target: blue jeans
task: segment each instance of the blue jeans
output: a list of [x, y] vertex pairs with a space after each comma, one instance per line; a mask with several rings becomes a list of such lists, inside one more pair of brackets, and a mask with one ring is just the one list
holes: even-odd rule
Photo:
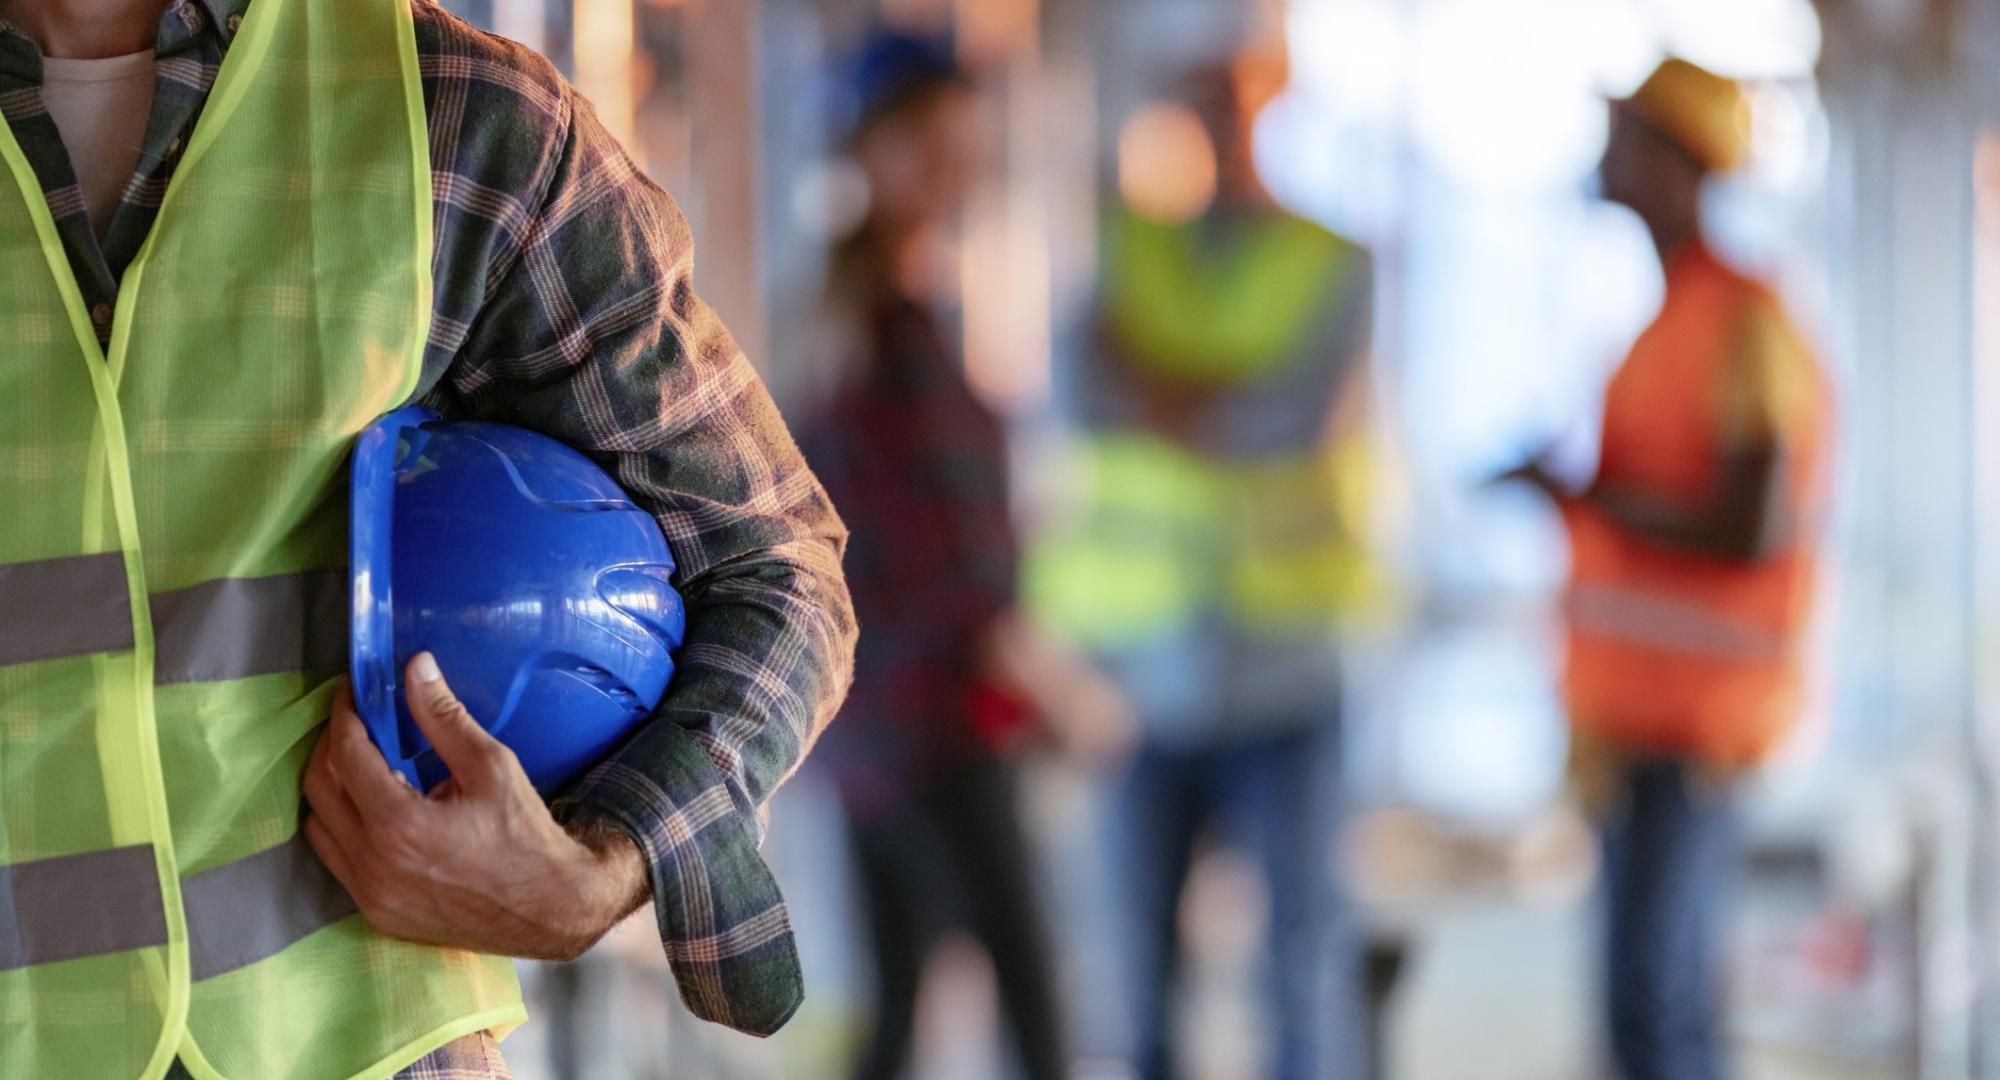
[[1718, 960], [1736, 854], [1734, 809], [1727, 791], [1703, 786], [1686, 763], [1649, 759], [1628, 766], [1618, 804], [1604, 823], [1604, 874], [1608, 920], [1606, 1000], [1612, 1055], [1624, 1080], [1722, 1080], [1726, 1074]]
[[1318, 1080], [1366, 1076], [1360, 952], [1338, 902], [1331, 848], [1338, 812], [1333, 724], [1315, 730], [1199, 749], [1146, 748], [1134, 761], [1115, 792], [1112, 847], [1121, 873], [1129, 1006], [1136, 1062], [1143, 1080], [1167, 1080], [1174, 1075], [1171, 991], [1179, 966], [1177, 909], [1200, 831], [1211, 822], [1221, 825], [1228, 841], [1244, 846], [1260, 865], [1273, 903], [1264, 1015], [1272, 1017], [1277, 1039], [1275, 1075], [1283, 1080]]

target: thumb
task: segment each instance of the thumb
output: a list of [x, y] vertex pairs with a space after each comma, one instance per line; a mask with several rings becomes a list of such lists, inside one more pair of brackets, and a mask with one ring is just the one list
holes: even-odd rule
[[433, 654], [424, 651], [412, 659], [406, 672], [406, 695], [413, 719], [460, 787], [476, 786], [496, 779], [505, 767], [508, 749], [484, 730], [449, 687]]

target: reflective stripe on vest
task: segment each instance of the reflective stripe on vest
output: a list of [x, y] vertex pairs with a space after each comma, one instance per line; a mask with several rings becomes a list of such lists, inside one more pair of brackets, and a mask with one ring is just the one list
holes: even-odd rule
[[123, 554], [112, 552], [0, 566], [0, 666], [128, 650], [134, 645], [132, 614]]
[[[155, 685], [226, 681], [275, 673], [338, 670], [346, 665], [348, 591], [343, 571], [311, 571], [256, 579], [224, 579], [152, 596], [150, 606], [156, 641]], [[127, 578], [123, 558], [112, 553], [0, 567], [0, 666], [124, 651], [133, 645]]]
[[156, 883], [155, 851], [151, 845], [135, 845], [0, 867], [0, 970], [61, 962], [167, 944], [169, 930]]
[[[0, 971], [167, 945], [170, 936], [155, 883], [155, 850], [148, 844], [0, 867]], [[274, 956], [298, 940], [357, 911], [353, 901], [312, 852], [301, 835], [290, 842], [184, 879], [182, 893], [190, 939], [191, 978], [207, 980]]]
[[1363, 614], [1378, 598], [1382, 588], [1368, 552], [1358, 539], [1366, 499], [1349, 474], [1373, 469], [1365, 440], [1343, 441], [1337, 453], [1253, 462], [1217, 462], [1162, 439], [1128, 434], [1106, 434], [1081, 441], [1068, 472], [1082, 481], [1075, 506], [1028, 549], [1023, 578], [1029, 608], [1048, 628], [1085, 647], [1111, 650], [1147, 645], [1218, 613], [1241, 628], [1283, 639], [1318, 635], [1338, 619]]
[[1782, 661], [1791, 655], [1792, 646], [1790, 636], [1742, 624], [1701, 606], [1672, 596], [1594, 583], [1579, 583], [1570, 590], [1566, 608], [1572, 627], [1579, 632], [1712, 659], [1762, 663]]
[[157, 685], [226, 681], [282, 672], [340, 670], [347, 665], [348, 590], [344, 571], [311, 571], [253, 579], [221, 579], [150, 597], [157, 644], [155, 679]]

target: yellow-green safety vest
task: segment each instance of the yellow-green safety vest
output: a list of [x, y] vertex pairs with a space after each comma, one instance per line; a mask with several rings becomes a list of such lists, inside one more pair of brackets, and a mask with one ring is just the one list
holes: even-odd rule
[[415, 389], [431, 311], [432, 206], [426, 123], [409, 0], [259, 0], [249, 8], [145, 243], [123, 276], [108, 352], [100, 346], [38, 183], [12, 134], [0, 124], [0, 498], [0, 761], [0, 1076], [25, 1080], [160, 1078], [178, 1057], [199, 1080], [328, 1080], [387, 1076], [449, 1041], [482, 1030], [505, 1031], [525, 1018], [510, 960], [395, 941], [371, 929], [300, 838], [301, 775], [345, 665], [347, 512], [343, 468], [353, 436]]
[[[1029, 607], [1048, 626], [1084, 646], [1111, 649], [1147, 643], [1214, 614], [1251, 633], [1280, 639], [1313, 633], [1379, 602], [1383, 580], [1363, 541], [1378, 462], [1365, 431], [1302, 453], [1243, 459], [1208, 456], [1141, 429], [1089, 433], [1072, 447], [1065, 464], [1077, 490], [1028, 554], [1023, 579]], [[1348, 242], [1305, 219], [1275, 213], [1246, 225], [1234, 249], [1211, 252], [1198, 224], [1166, 225], [1121, 209], [1107, 220], [1105, 323], [1129, 361], [1159, 378], [1227, 390], [1280, 376], [1309, 346], [1367, 256]]]
[[1213, 247], [1202, 222], [1172, 223], [1155, 221], [1126, 208], [1110, 213], [1106, 226], [1106, 313], [1109, 327], [1129, 359], [1153, 372], [1189, 382], [1240, 385], [1273, 373], [1293, 361], [1325, 320], [1329, 298], [1338, 296], [1366, 256], [1350, 242], [1309, 220], [1277, 211], [1243, 222], [1227, 247]]

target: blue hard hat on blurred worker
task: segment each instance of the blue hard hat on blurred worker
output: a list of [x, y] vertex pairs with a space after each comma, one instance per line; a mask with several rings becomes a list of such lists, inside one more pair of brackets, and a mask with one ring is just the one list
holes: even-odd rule
[[676, 567], [659, 526], [597, 464], [561, 442], [522, 429], [484, 422], [446, 422], [429, 409], [407, 408], [384, 417], [362, 434], [353, 456], [351, 664], [356, 708], [389, 763], [425, 791], [449, 774], [411, 719], [399, 677], [414, 654], [432, 652], [472, 716], [513, 751], [538, 790], [550, 795], [607, 756], [660, 703], [685, 631], [685, 607], [670, 581]]
[[834, 67], [830, 83], [830, 129], [840, 141], [849, 141], [874, 121], [939, 86], [971, 85], [971, 74], [961, 63], [949, 37], [916, 36], [883, 29], [872, 34], [863, 44]]

